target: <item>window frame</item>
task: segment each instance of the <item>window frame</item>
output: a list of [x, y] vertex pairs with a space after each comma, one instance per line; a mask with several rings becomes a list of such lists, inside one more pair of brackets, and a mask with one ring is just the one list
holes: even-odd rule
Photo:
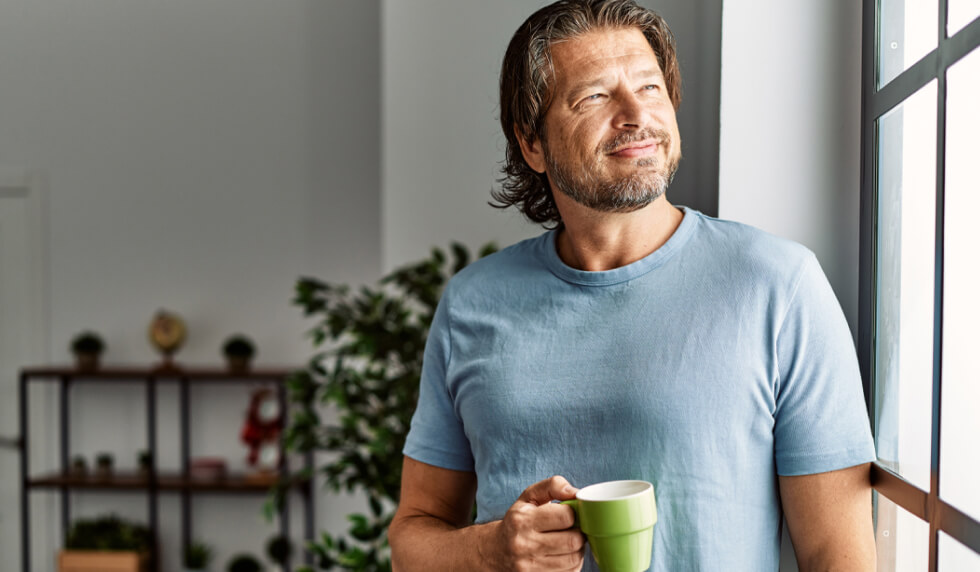
[[932, 80], [937, 80], [936, 149], [936, 198], [933, 339], [930, 491], [924, 491], [878, 463], [872, 463], [872, 485], [877, 491], [905, 510], [929, 524], [929, 571], [936, 572], [938, 565], [938, 533], [942, 531], [974, 551], [980, 554], [980, 523], [939, 497], [939, 473], [941, 468], [940, 431], [942, 387], [942, 330], [946, 117], [946, 70], [980, 45], [980, 18], [975, 19], [951, 37], [947, 37], [947, 0], [938, 0], [937, 47], [883, 86], [878, 87], [878, 61], [880, 0], [863, 0], [862, 49], [861, 189], [858, 351], [865, 396], [872, 427], [876, 427], [874, 363], [875, 353], [877, 190], [878, 120]]

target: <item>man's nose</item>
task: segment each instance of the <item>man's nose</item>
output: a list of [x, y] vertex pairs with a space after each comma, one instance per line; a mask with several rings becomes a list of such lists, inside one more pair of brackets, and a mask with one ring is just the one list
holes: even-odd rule
[[627, 92], [619, 95], [617, 102], [618, 106], [616, 115], [614, 119], [614, 127], [621, 129], [639, 129], [644, 127], [649, 123], [651, 115], [650, 110], [637, 95], [631, 92]]

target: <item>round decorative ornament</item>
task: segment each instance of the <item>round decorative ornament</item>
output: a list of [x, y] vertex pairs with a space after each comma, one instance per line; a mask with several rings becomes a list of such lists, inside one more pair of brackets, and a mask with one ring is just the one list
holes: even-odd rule
[[150, 342], [164, 357], [164, 367], [171, 366], [173, 354], [177, 351], [186, 339], [187, 333], [184, 321], [176, 314], [163, 310], [159, 310], [151, 321], [148, 332]]

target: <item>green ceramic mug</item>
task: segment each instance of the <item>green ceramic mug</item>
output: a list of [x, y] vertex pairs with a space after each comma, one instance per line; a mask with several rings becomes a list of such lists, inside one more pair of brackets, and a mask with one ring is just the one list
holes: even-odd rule
[[647, 481], [625, 480], [604, 482], [588, 486], [579, 490], [574, 500], [562, 501], [575, 510], [579, 527], [587, 537], [594, 557], [602, 572], [642, 572], [650, 568], [653, 539], [653, 529], [657, 519], [656, 504], [653, 485]]

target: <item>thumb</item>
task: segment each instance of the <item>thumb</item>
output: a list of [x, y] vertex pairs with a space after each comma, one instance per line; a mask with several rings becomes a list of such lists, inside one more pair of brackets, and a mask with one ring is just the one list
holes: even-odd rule
[[574, 487], [562, 476], [554, 476], [550, 478], [540, 481], [532, 485], [525, 490], [520, 497], [520, 500], [538, 505], [542, 505], [550, 502], [553, 500], [565, 500], [573, 498], [578, 490]]

